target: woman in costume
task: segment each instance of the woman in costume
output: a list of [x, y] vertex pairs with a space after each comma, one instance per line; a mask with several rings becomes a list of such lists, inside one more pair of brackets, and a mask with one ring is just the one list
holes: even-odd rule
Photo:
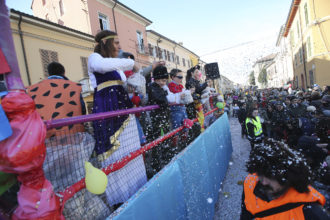
[[193, 120], [197, 117], [200, 125], [199, 129], [198, 126], [194, 125], [192, 129], [193, 136], [196, 137], [204, 130], [204, 120], [203, 107], [201, 103], [201, 98], [203, 91], [207, 88], [208, 84], [207, 82], [201, 83], [202, 75], [199, 64], [187, 70], [186, 85], [186, 89], [190, 89], [195, 88], [195, 92], [192, 94], [194, 101], [195, 102], [187, 105], [187, 110], [188, 118]]
[[[88, 61], [88, 72], [94, 88], [94, 100], [93, 113], [113, 111], [132, 108], [133, 104], [123, 86], [126, 79], [124, 72], [130, 70], [137, 68], [133, 59], [126, 59], [116, 58], [121, 48], [118, 36], [115, 32], [105, 30], [100, 32], [94, 37], [97, 44], [94, 49], [94, 53], [89, 56]], [[135, 117], [134, 115], [125, 115], [93, 122], [95, 140], [96, 144], [94, 150], [101, 167], [105, 167], [113, 163], [141, 147]], [[130, 162], [124, 167], [119, 170], [108, 175], [108, 185], [106, 191], [107, 198], [109, 205], [113, 205], [123, 203], [133, 195], [147, 180], [143, 157], [140, 156]]]

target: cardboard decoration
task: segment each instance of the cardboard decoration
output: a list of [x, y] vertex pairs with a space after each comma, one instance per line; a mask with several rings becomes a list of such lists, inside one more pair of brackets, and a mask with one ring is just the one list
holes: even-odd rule
[[10, 66], [8, 64], [4, 54], [2, 51], [1, 47], [0, 50], [0, 74], [3, 74], [11, 72]]

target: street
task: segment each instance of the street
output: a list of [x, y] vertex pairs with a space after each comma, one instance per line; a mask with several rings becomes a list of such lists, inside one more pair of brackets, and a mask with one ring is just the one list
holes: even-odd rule
[[243, 187], [243, 183], [244, 179], [247, 174], [245, 167], [245, 164], [248, 158], [250, 150], [250, 145], [247, 139], [241, 139], [241, 127], [237, 119], [233, 117], [229, 119], [230, 123], [231, 135], [232, 140], [233, 152], [230, 164], [225, 178], [219, 191], [219, 199], [216, 204], [214, 220], [235, 220], [239, 219], [240, 215], [241, 207], [241, 200]]

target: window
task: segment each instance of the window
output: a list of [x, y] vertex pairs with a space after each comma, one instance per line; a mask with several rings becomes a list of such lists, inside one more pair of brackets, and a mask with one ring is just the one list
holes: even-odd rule
[[171, 52], [171, 62], [174, 62], [174, 54], [175, 53]]
[[299, 24], [297, 20], [297, 34], [298, 40], [300, 37], [300, 33]]
[[153, 50], [152, 53], [153, 51], [152, 56], [156, 58], [157, 57], [156, 55], [157, 53], [156, 52], [156, 48], [157, 47], [153, 46]]
[[164, 60], [166, 60], [166, 50], [164, 50], [166, 49], [162, 50], [162, 57], [160, 57]]
[[167, 51], [167, 60], [170, 61], [171, 60], [170, 53], [171, 52]]
[[309, 36], [307, 39], [307, 56], [310, 57], [311, 57], [312, 53], [312, 52], [311, 49], [312, 51], [311, 44], [311, 40]]
[[301, 47], [299, 50], [299, 59], [301, 65], [303, 62], [303, 51]]
[[162, 49], [158, 47], [157, 57], [160, 58], [162, 57]]
[[58, 54], [57, 52], [48, 50], [41, 49], [39, 50], [40, 52], [41, 58], [43, 69], [44, 76], [46, 77], [48, 76], [48, 72], [47, 67], [49, 63], [54, 62], [58, 62]]
[[144, 47], [144, 43], [143, 36], [142, 32], [138, 31], [137, 32], [137, 40], [138, 50], [140, 53], [144, 53], [145, 52]]
[[155, 57], [155, 53], [156, 55], [155, 51], [155, 47], [150, 44], [148, 44], [149, 52], [149, 56], [151, 56]]
[[309, 21], [308, 12], [307, 3], [305, 3], [304, 7], [305, 21], [306, 27], [309, 23]]
[[89, 77], [88, 74], [88, 66], [87, 68], [88, 58], [86, 57], [80, 57], [83, 71], [83, 76], [84, 78], [88, 78]]
[[294, 37], [294, 32], [292, 31], [290, 31], [290, 39], [291, 47], [294, 47], [295, 42]]
[[64, 14], [64, 10], [63, 1], [61, 0], [59, 2], [60, 15], [63, 16]]
[[99, 14], [99, 20], [100, 30], [110, 30], [110, 27], [109, 22], [107, 16], [100, 13]]
[[185, 68], [186, 65], [185, 60], [186, 59], [182, 58], [182, 63]]
[[309, 72], [310, 84], [311, 86], [314, 85], [314, 74], [313, 70], [310, 70]]
[[179, 56], [176, 56], [176, 64], [180, 65], [180, 61]]

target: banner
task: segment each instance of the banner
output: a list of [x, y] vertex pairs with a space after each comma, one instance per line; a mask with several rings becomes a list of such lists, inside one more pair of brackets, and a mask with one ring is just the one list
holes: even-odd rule
[[215, 204], [218, 200], [218, 196], [221, 183], [225, 177], [232, 151], [231, 137], [228, 119], [226, 114], [225, 114], [211, 125], [182, 152], [174, 158], [170, 164], [169, 164], [156, 175], [132, 197], [111, 215], [108, 219], [114, 219], [118, 220], [127, 219], [145, 219], [162, 219], [166, 220], [171, 219], [213, 219], [215, 208]]

